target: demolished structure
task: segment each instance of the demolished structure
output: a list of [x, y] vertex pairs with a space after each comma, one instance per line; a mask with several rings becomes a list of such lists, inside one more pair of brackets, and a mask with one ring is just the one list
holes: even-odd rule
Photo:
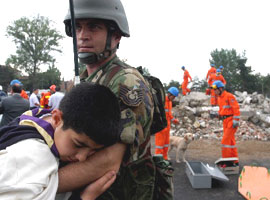
[[[174, 103], [176, 105], [173, 109], [174, 115], [180, 120], [180, 125], [176, 126], [172, 126], [172, 135], [177, 135], [181, 136], [186, 133], [189, 132], [193, 133], [196, 139], [221, 139], [223, 130], [222, 120], [210, 118], [210, 112], [218, 112], [219, 108], [217, 107], [211, 107], [210, 102], [210, 97], [201, 92], [192, 92], [186, 96], [181, 96], [177, 98]], [[239, 104], [240, 108], [241, 115], [239, 128], [235, 136], [237, 140], [259, 140], [266, 141], [270, 140], [270, 99], [260, 94], [255, 93], [249, 94], [246, 92], [240, 92], [236, 91], [234, 94]]]

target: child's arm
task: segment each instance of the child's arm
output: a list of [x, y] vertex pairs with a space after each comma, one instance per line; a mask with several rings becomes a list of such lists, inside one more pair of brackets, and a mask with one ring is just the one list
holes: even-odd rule
[[118, 144], [113, 145], [95, 153], [84, 162], [79, 162], [73, 163], [59, 169], [59, 180], [58, 193], [70, 191], [79, 188], [88, 184], [99, 178], [109, 171], [114, 171], [118, 172], [126, 149], [126, 145], [121, 143], [116, 143]]
[[108, 189], [112, 184], [115, 180], [116, 179], [116, 175], [114, 171], [110, 171], [100, 178], [86, 187], [81, 194], [81, 199], [84, 200], [93, 200], [95, 199]]

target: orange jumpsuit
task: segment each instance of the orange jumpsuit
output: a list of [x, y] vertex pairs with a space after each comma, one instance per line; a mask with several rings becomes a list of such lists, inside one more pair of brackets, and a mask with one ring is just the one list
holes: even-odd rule
[[[220, 75], [212, 74], [208, 80], [209, 87], [210, 86], [212, 85], [214, 81], [218, 81], [218, 80], [222, 82], [225, 86], [226, 84], [226, 80], [224, 78], [220, 73]], [[211, 97], [210, 102], [212, 106], [216, 106], [218, 103], [217, 101], [218, 97], [215, 93], [213, 88], [212, 90], [211, 88]]]
[[[215, 67], [211, 67], [208, 71], [207, 75], [206, 76], [206, 77], [207, 82], [212, 74], [216, 74], [216, 68]], [[210, 86], [211, 86], [211, 85], [210, 84]]]
[[27, 94], [23, 89], [20, 94], [22, 96], [20, 97], [24, 97], [23, 98], [28, 100], [29, 98]]
[[170, 127], [171, 121], [174, 123], [179, 123], [179, 121], [173, 117], [172, 112], [171, 114], [172, 107], [172, 103], [166, 95], [165, 108], [167, 123], [167, 127], [163, 129], [163, 130], [155, 134], [155, 155], [163, 156], [164, 159], [168, 160], [168, 151], [170, 136]]
[[188, 94], [191, 90], [188, 88], [187, 87], [188, 83], [188, 79], [190, 79], [191, 82], [192, 80], [192, 79], [188, 71], [186, 70], [184, 71], [183, 82], [181, 86], [182, 88], [182, 94], [185, 96], [188, 91]]
[[40, 102], [40, 107], [43, 108], [49, 108], [48, 103], [49, 103], [49, 99], [51, 95], [51, 93], [49, 92], [47, 92], [41, 97]]
[[221, 142], [222, 146], [222, 158], [235, 157], [239, 158], [238, 157], [237, 146], [236, 148], [235, 134], [237, 130], [237, 127], [233, 129], [233, 120], [239, 121], [240, 117], [240, 112], [238, 103], [235, 98], [234, 95], [226, 91], [222, 91], [224, 92], [218, 97], [219, 113], [220, 116], [223, 117], [227, 116], [228, 117], [223, 120], [223, 137]]

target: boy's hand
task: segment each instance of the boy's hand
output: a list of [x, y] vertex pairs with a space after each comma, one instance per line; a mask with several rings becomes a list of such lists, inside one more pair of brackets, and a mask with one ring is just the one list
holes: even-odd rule
[[90, 184], [85, 188], [81, 194], [81, 199], [84, 200], [93, 200], [95, 199], [108, 189], [112, 184], [115, 181], [116, 177], [116, 172], [114, 171], [110, 171], [98, 179], [94, 182]]

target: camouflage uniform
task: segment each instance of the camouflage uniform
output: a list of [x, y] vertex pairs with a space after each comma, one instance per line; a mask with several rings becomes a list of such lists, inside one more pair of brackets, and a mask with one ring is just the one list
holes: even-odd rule
[[119, 175], [117, 179], [110, 189], [102, 195], [99, 199], [153, 199], [155, 176], [155, 166], [151, 154], [150, 127], [152, 122], [153, 112], [153, 103], [151, 94], [148, 86], [141, 74], [135, 69], [122, 62], [116, 56], [88, 77], [87, 76], [87, 70], [81, 76], [82, 81], [88, 81], [104, 85], [110, 88], [117, 96], [120, 99], [121, 113], [123, 128], [121, 135], [121, 141], [127, 145], [127, 149], [121, 166]]
[[[172, 179], [172, 170], [167, 163], [162, 160], [152, 158], [151, 153], [150, 131], [153, 119], [154, 104], [153, 100], [152, 93], [155, 92], [136, 69], [129, 66], [122, 62], [115, 56], [89, 76], [86, 70], [81, 76], [82, 80], [104, 85], [108, 87], [118, 96], [121, 108], [122, 125], [123, 129], [121, 133], [121, 141], [127, 145], [127, 148], [120, 168], [118, 177], [111, 187], [101, 196], [97, 199], [107, 199], [112, 200], [116, 199], [123, 200], [133, 200], [172, 199], [171, 181]], [[74, 7], [75, 19], [98, 19], [103, 20], [107, 30], [106, 44], [102, 52], [78, 52], [78, 57], [81, 63], [88, 65], [104, 60], [115, 53], [118, 45], [112, 48], [112, 37], [115, 31], [119, 30], [118, 32], [124, 37], [130, 37], [128, 24], [123, 5], [120, 0], [74, 0]], [[69, 11], [64, 21], [66, 34], [72, 38], [72, 25], [71, 14]]]

